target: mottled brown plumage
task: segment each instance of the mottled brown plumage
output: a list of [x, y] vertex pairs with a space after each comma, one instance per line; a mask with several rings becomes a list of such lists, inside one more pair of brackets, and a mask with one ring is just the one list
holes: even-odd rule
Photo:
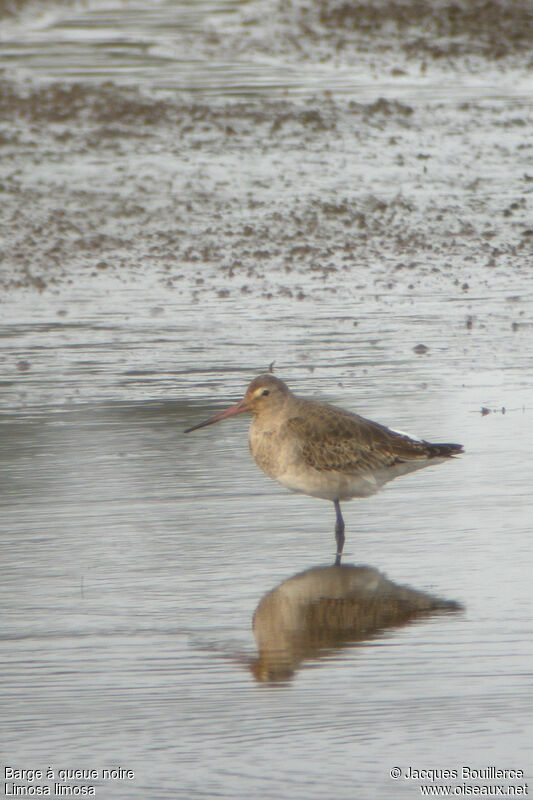
[[354, 472], [379, 469], [392, 466], [401, 462], [424, 459], [452, 454], [457, 451], [457, 445], [432, 444], [414, 439], [360, 416], [329, 405], [305, 400], [299, 401], [294, 413], [287, 421], [287, 430], [305, 442], [302, 452], [302, 456], [308, 465], [320, 470], [330, 470]]
[[398, 476], [437, 463], [462, 452], [462, 446], [457, 444], [435, 444], [414, 439], [350, 412], [324, 403], [295, 397], [284, 382], [268, 373], [255, 378], [250, 384], [243, 401], [185, 432], [191, 431], [233, 415], [248, 411], [254, 415], [249, 434], [250, 450], [258, 466], [268, 475], [291, 490], [334, 501], [336, 512], [337, 565], [339, 564], [344, 540], [344, 524], [339, 506], [340, 501], [374, 494], [387, 482]]

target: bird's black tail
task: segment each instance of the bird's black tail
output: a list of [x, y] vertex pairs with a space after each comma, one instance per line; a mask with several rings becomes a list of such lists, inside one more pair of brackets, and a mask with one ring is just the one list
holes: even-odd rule
[[464, 451], [463, 445], [450, 443], [427, 443], [428, 447], [428, 452], [430, 457], [451, 457], [463, 453]]

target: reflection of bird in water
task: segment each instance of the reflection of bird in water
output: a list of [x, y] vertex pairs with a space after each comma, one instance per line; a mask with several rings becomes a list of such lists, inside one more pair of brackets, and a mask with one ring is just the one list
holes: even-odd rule
[[250, 667], [258, 681], [267, 682], [287, 681], [305, 660], [329, 657], [331, 652], [352, 643], [365, 641], [386, 628], [408, 624], [412, 620], [435, 613], [462, 610], [457, 602], [443, 600], [405, 586], [396, 585], [374, 568], [366, 566], [330, 566], [310, 569], [289, 579], [263, 597], [254, 614], [253, 628], [259, 655]]
[[370, 496], [395, 477], [438, 463], [464, 450], [459, 444], [434, 444], [414, 439], [350, 412], [321, 402], [297, 398], [284, 382], [270, 374], [263, 374], [252, 380], [243, 399], [235, 405], [199, 424], [187, 429], [186, 433], [243, 412], [252, 412], [253, 420], [249, 434], [250, 449], [255, 462], [265, 473], [293, 491], [332, 501], [336, 511], [335, 533], [337, 545], [336, 565], [340, 564], [344, 540], [344, 524], [339, 501]]

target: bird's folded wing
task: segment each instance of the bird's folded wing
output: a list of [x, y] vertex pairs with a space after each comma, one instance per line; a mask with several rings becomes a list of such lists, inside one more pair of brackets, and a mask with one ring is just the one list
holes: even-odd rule
[[330, 407], [333, 414], [323, 413], [323, 407], [316, 410], [306, 407], [305, 414], [293, 416], [286, 421], [288, 432], [300, 442], [301, 456], [306, 463], [315, 469], [358, 473], [386, 468], [405, 461], [426, 459], [430, 456], [427, 443], [415, 440], [357, 415]]

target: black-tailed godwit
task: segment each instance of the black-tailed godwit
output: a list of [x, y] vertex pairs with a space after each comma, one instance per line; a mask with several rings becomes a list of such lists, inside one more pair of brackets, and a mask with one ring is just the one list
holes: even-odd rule
[[462, 445], [434, 443], [414, 439], [353, 413], [325, 403], [296, 397], [282, 380], [270, 374], [263, 374], [251, 381], [242, 401], [185, 431], [189, 432], [244, 412], [252, 412], [253, 418], [249, 433], [249, 443], [252, 456], [261, 470], [292, 491], [332, 501], [336, 512], [335, 534], [337, 547], [335, 564], [340, 565], [345, 536], [340, 502], [358, 497], [367, 497], [377, 492], [387, 482], [399, 476], [438, 463], [464, 451]]

